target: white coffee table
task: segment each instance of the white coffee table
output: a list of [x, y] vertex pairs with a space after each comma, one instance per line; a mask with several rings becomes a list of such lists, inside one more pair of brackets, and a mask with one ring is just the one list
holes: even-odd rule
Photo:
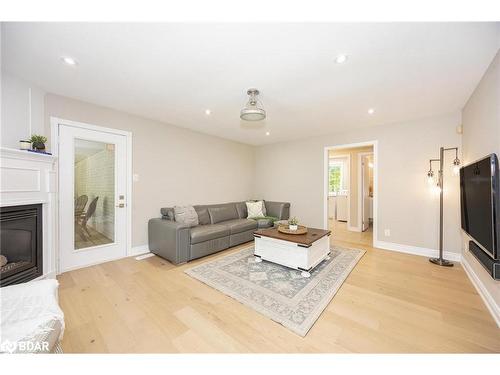
[[324, 260], [328, 258], [330, 253], [330, 248], [329, 237], [332, 231], [312, 228], [308, 228], [308, 233], [299, 235], [281, 233], [275, 228], [256, 230], [258, 231], [254, 232], [255, 244], [254, 254], [256, 263], [264, 260], [302, 271], [302, 277], [310, 277], [311, 270]]

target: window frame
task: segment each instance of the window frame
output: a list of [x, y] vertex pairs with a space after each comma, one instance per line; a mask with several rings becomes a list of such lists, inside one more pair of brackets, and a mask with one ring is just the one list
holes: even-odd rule
[[332, 191], [331, 188], [330, 181], [328, 184], [328, 190], [329, 196], [337, 196], [338, 191], [339, 191], [344, 190], [343, 188], [346, 169], [345, 167], [346, 161], [339, 158], [332, 158], [329, 160], [328, 169], [328, 176], [330, 176], [332, 166], [333, 167], [334, 167], [338, 166], [340, 169], [340, 173], [339, 190], [337, 191]]

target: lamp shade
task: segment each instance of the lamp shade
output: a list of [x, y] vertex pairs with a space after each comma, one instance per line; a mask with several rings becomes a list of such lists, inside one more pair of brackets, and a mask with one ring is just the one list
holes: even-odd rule
[[263, 107], [261, 103], [258, 101], [257, 97], [259, 94], [259, 90], [255, 89], [248, 89], [247, 94], [249, 95], [249, 99], [245, 107], [241, 109], [240, 114], [240, 119], [247, 121], [258, 121], [266, 119], [266, 112]]

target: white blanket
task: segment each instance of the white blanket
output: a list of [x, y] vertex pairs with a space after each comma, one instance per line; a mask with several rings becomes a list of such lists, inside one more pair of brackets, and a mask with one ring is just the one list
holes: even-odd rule
[[36, 336], [46, 333], [50, 322], [59, 321], [62, 327], [59, 339], [62, 339], [62, 335], [64, 330], [64, 315], [58, 304], [57, 295], [58, 281], [53, 279], [36, 281], [0, 288], [0, 344], [31, 340]]

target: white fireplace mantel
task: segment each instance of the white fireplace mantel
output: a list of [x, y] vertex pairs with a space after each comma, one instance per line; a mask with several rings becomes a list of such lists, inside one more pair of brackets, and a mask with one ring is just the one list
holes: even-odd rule
[[50, 155], [1, 147], [0, 152], [0, 207], [34, 204], [42, 204], [43, 218], [43, 278], [55, 277], [57, 271], [56, 262], [56, 214], [57, 192], [56, 157]]

